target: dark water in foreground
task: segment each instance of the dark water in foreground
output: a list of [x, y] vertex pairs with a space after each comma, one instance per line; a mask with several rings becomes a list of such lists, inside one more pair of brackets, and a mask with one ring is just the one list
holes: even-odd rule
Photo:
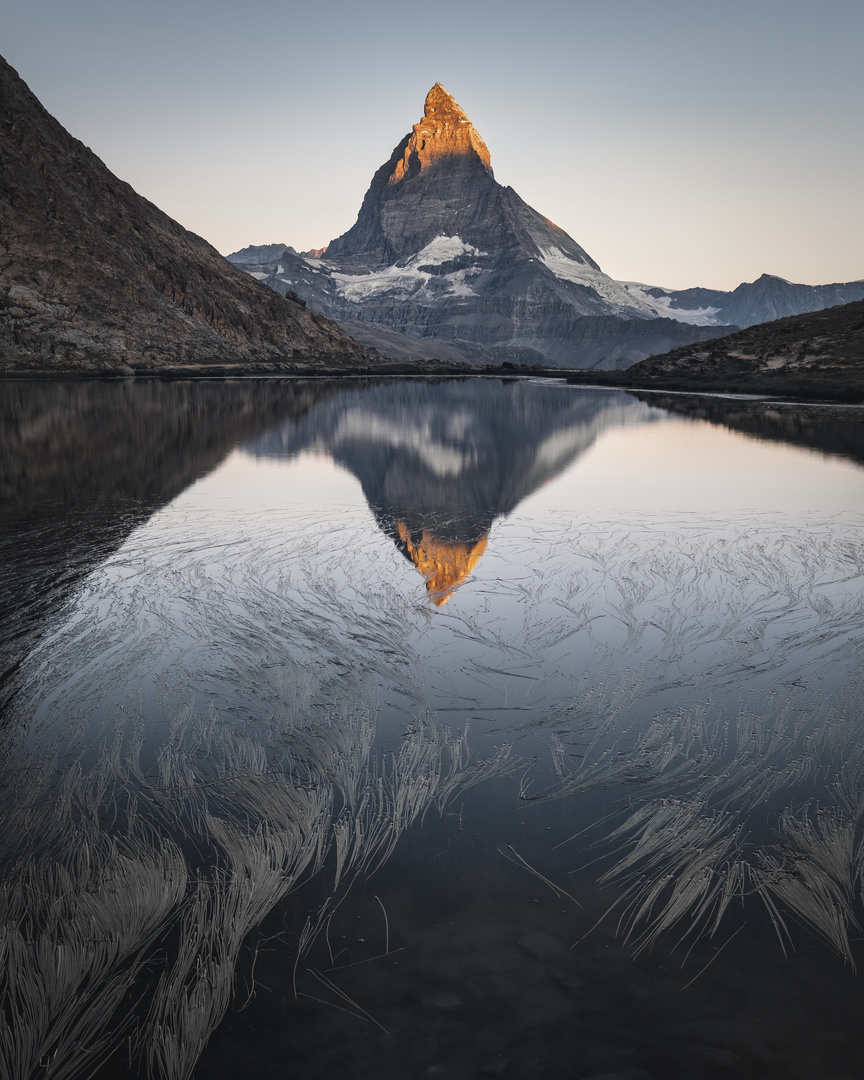
[[1, 385], [2, 723], [0, 730], [0, 1077], [574, 1077], [854, 1077], [864, 1074], [860, 927], [864, 911], [864, 734], [861, 729], [864, 628], [864, 426], [857, 411], [780, 408], [734, 400], [645, 397], [546, 382], [463, 380]]

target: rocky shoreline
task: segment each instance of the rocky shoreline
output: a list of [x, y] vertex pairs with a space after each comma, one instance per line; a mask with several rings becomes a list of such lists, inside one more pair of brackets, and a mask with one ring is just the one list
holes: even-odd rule
[[694, 396], [750, 395], [784, 401], [796, 409], [809, 402], [823, 410], [832, 405], [839, 407], [864, 403], [864, 388], [826, 377], [818, 378], [705, 379], [694, 375], [678, 378], [653, 379], [622, 371], [586, 371], [581, 369], [525, 368], [508, 364], [480, 368], [448, 362], [411, 364], [383, 361], [375, 366], [347, 365], [328, 367], [323, 357], [321, 363], [309, 364], [284, 363], [167, 365], [159, 368], [112, 367], [65, 370], [29, 368], [0, 370], [0, 381], [33, 380], [152, 379], [168, 381], [179, 380], [230, 380], [256, 378], [311, 378], [346, 379], [375, 377], [394, 378], [474, 378], [479, 377], [565, 379], [569, 384], [627, 390], [635, 393]]

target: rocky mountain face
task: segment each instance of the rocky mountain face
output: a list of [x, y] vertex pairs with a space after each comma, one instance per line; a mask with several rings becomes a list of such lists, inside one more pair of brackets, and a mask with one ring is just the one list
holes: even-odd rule
[[297, 294], [315, 310], [367, 332], [363, 340], [388, 350], [379, 328], [386, 327], [392, 349], [394, 332], [423, 343], [433, 355], [443, 346], [481, 362], [512, 362], [568, 367], [624, 367], [654, 352], [718, 333], [658, 316], [653, 307], [602, 272], [595, 261], [565, 232], [525, 203], [512, 188], [502, 186], [494, 179], [489, 152], [467, 115], [444, 87], [437, 83], [427, 95], [423, 116], [374, 175], [353, 227], [320, 252], [299, 254], [287, 246], [249, 247], [228, 259], [283, 295]]
[[707, 390], [723, 389], [857, 401], [864, 400], [864, 300], [848, 304], [759, 324], [721, 338], [675, 349], [666, 354], [650, 357], [625, 373], [629, 384]]
[[743, 328], [789, 316], [820, 310], [864, 299], [864, 280], [815, 286], [791, 283], [777, 276], [765, 274], [752, 283], [743, 283], [729, 292], [699, 288], [672, 290], [630, 282], [621, 283], [634, 299], [640, 299], [658, 313], [696, 325], [707, 326], [732, 325]]
[[333, 369], [374, 364], [380, 359], [353, 341], [338, 327], [296, 298], [280, 297], [228, 263], [204, 240], [189, 232], [122, 182], [85, 146], [69, 134], [41, 105], [16, 72], [0, 58], [0, 371], [127, 371], [208, 366], [271, 370], [283, 365]]

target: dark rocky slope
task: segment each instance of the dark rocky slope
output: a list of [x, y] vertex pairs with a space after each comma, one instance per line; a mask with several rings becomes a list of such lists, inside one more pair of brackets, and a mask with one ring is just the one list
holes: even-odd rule
[[328, 369], [374, 364], [377, 358], [331, 322], [306, 308], [301, 300], [280, 297], [227, 263], [213, 247], [175, 222], [113, 175], [88, 148], [70, 135], [41, 105], [15, 71], [0, 58], [0, 371], [159, 370], [176, 366], [233, 365], [270, 368], [279, 364]]
[[659, 386], [680, 389], [738, 391], [855, 401], [864, 400], [864, 300], [849, 304], [760, 324], [715, 340], [674, 349], [663, 355], [653, 356], [633, 367], [626, 374], [627, 385]]
[[[624, 367], [655, 352], [724, 332], [657, 317], [651, 307], [606, 275], [577, 242], [494, 178], [488, 150], [468, 117], [445, 88], [436, 83], [427, 96], [423, 116], [375, 174], [353, 227], [321, 252], [298, 254], [290, 248], [270, 245], [239, 251], [228, 258], [284, 295], [299, 294], [314, 309], [345, 323], [370, 325], [364, 339], [387, 351], [394, 332], [423, 341], [433, 352], [443, 346], [484, 363], [540, 364], [561, 367]], [[387, 327], [389, 342], [375, 335], [379, 326]]]

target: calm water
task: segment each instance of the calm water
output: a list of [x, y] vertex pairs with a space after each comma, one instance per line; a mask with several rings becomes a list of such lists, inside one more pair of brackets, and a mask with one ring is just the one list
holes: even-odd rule
[[703, 1077], [852, 1078], [864, 1074], [861, 926], [864, 888], [864, 428], [860, 411], [781, 407], [732, 399], [659, 398], [522, 380], [358, 382], [354, 380], [0, 385], [2, 601], [0, 912], [2, 1077], [347, 1077], [680, 1078]]

